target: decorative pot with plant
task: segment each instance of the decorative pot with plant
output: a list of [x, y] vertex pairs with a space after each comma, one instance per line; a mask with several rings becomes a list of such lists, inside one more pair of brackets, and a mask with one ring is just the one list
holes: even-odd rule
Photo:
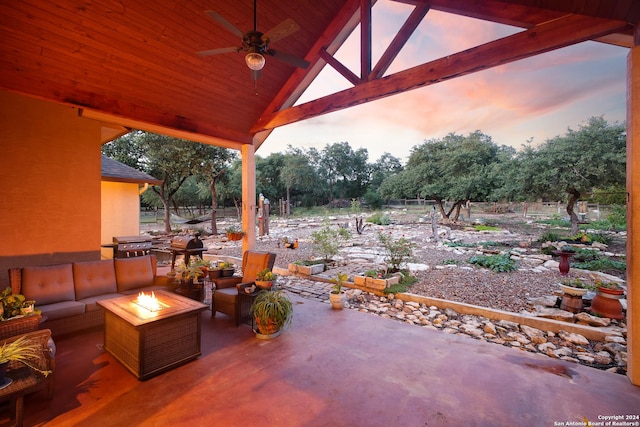
[[21, 294], [13, 294], [11, 287], [7, 287], [0, 295], [0, 320], [7, 320], [15, 317], [36, 315], [41, 314], [41, 311], [35, 307], [35, 301], [28, 300]]
[[263, 289], [271, 289], [275, 280], [277, 279], [278, 275], [274, 273], [268, 268], [260, 271], [256, 274], [255, 284], [258, 288]]
[[583, 312], [583, 302], [582, 297], [593, 287], [585, 283], [579, 278], [571, 280], [563, 280], [560, 285], [560, 287], [563, 292], [560, 308], [563, 310], [575, 313]]
[[228, 226], [226, 230], [226, 234], [228, 239], [234, 241], [236, 241], [241, 240], [245, 233], [236, 226]]
[[566, 294], [577, 296], [582, 296], [586, 294], [590, 290], [594, 287], [585, 283], [579, 278], [574, 278], [576, 279], [570, 280], [566, 279], [561, 282], [560, 285], [561, 290]]
[[257, 329], [256, 336], [261, 339], [268, 339], [277, 337], [282, 331], [285, 328], [291, 324], [293, 313], [293, 305], [286, 293], [282, 290], [277, 289], [275, 290], [260, 290], [254, 299], [251, 308], [251, 315], [254, 317]]
[[208, 273], [210, 280], [219, 279], [222, 275], [222, 268], [218, 262], [214, 262], [212, 261], [209, 266]]
[[593, 299], [591, 305], [591, 310], [593, 313], [603, 317], [620, 320], [624, 318], [622, 310], [622, 305], [620, 301], [624, 296], [624, 289], [619, 284], [611, 282], [596, 282], [596, 295]]
[[232, 277], [235, 271], [235, 268], [233, 263], [224, 261], [220, 261], [218, 265], [222, 272], [222, 277]]
[[570, 265], [569, 260], [570, 257], [575, 255], [575, 250], [572, 246], [568, 245], [564, 245], [558, 250], [553, 252], [553, 254], [561, 257], [559, 264], [559, 269], [561, 276], [567, 276], [570, 269]]
[[335, 278], [331, 279], [331, 282], [335, 284], [331, 287], [330, 296], [330, 302], [333, 309], [341, 309], [344, 307], [345, 297], [344, 293], [342, 289], [344, 282], [346, 282], [348, 278], [348, 274], [339, 272]]
[[42, 370], [36, 367], [36, 361], [42, 357], [42, 349], [37, 342], [32, 341], [26, 336], [21, 336], [13, 341], [4, 343], [0, 347], [0, 389], [6, 387], [11, 384], [12, 380], [6, 377], [6, 373], [9, 362], [14, 361], [22, 363], [30, 368], [46, 377], [52, 372], [48, 370]]

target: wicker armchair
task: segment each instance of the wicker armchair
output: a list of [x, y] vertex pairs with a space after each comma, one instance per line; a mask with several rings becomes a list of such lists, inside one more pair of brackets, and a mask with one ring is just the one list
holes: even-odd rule
[[212, 308], [212, 318], [218, 310], [234, 318], [237, 327], [240, 322], [240, 311], [238, 294], [239, 290], [254, 283], [258, 272], [267, 268], [272, 269], [275, 262], [276, 254], [267, 252], [253, 251], [247, 251], [243, 254], [242, 269], [242, 277], [238, 276], [216, 279], [213, 280], [216, 285], [216, 289], [213, 295]]
[[13, 318], [6, 320], [0, 322], [0, 341], [14, 336], [23, 334], [37, 330], [42, 319], [41, 315], [32, 315], [34, 316], [29, 316]]
[[12, 401], [14, 415], [17, 427], [22, 425], [23, 409], [23, 396], [41, 390], [46, 390], [49, 399], [53, 398], [55, 371], [55, 346], [51, 338], [51, 331], [47, 329], [43, 329], [5, 339], [0, 341], [0, 346], [6, 343], [12, 342], [21, 337], [26, 337], [30, 340], [38, 344], [42, 351], [41, 357], [30, 361], [31, 365], [39, 370], [52, 372], [45, 376], [22, 363], [17, 361], [9, 361], [8, 375], [13, 381], [10, 385], [0, 390], [0, 402], [8, 400]]

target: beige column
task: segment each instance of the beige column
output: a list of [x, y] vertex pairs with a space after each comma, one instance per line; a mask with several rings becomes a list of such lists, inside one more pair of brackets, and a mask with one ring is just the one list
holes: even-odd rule
[[242, 245], [243, 251], [250, 250], [255, 247], [256, 204], [256, 192], [255, 165], [254, 146], [250, 144], [243, 144], [241, 149], [242, 167], [242, 227], [244, 234]]
[[[628, 377], [633, 384], [640, 385], [640, 264], [640, 201], [640, 42], [640, 29], [636, 27], [636, 33], [634, 39], [634, 47], [630, 49], [627, 60], [627, 168], [626, 173], [627, 203], [627, 320], [628, 332], [627, 341]], [[639, 235], [634, 234], [637, 229]]]

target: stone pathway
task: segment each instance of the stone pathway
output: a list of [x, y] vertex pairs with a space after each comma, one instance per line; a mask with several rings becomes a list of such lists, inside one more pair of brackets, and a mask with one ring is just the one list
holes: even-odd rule
[[[393, 295], [381, 297], [355, 289], [347, 289], [346, 294], [348, 308], [417, 326], [452, 334], [465, 336], [525, 351], [543, 354], [549, 357], [581, 364], [615, 373], [626, 374], [627, 356], [626, 327], [612, 328], [603, 342], [590, 340], [582, 335], [561, 330], [557, 333], [543, 330], [505, 320], [493, 321], [481, 316], [465, 315], [448, 308], [443, 310], [437, 307], [394, 298]], [[279, 286], [287, 291], [306, 298], [329, 304], [329, 294], [332, 284], [293, 276], [284, 276], [279, 279]]]

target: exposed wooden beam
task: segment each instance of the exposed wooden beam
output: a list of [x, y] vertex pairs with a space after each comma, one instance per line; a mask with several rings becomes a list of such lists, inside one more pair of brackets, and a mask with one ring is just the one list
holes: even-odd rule
[[365, 81], [369, 80], [372, 64], [372, 25], [371, 0], [361, 0], [360, 11], [360, 28], [361, 32], [360, 47], [361, 71], [360, 75], [361, 79]]
[[363, 80], [359, 77], [343, 64], [334, 57], [324, 50], [320, 52], [320, 57], [328, 63], [331, 66], [339, 73], [354, 85], [360, 84]]
[[376, 79], [382, 77], [407, 41], [414, 32], [417, 27], [429, 11], [430, 7], [425, 4], [416, 5], [416, 6], [383, 54], [370, 74], [369, 80]]
[[117, 124], [132, 129], [137, 129], [188, 140], [232, 149], [240, 150], [244, 144], [236, 141], [195, 133], [173, 128], [162, 126], [152, 123], [143, 122], [133, 119], [115, 116], [111, 114], [81, 108], [77, 110], [79, 116], [85, 118], [99, 121], [103, 123]]
[[[322, 57], [322, 53], [333, 55], [350, 35], [359, 23], [359, 10], [360, 4], [359, 0], [348, 0], [321, 36], [314, 44], [305, 58], [311, 65], [307, 70], [297, 69], [262, 113], [261, 118], [278, 110], [292, 106], [322, 70], [326, 63]], [[254, 136], [254, 146], [258, 149], [268, 136], [271, 129], [266, 132], [251, 132]]]
[[580, 15], [568, 15], [562, 18], [554, 20], [528, 30], [405, 70], [383, 78], [367, 82], [331, 95], [263, 117], [252, 130], [256, 132], [281, 126], [379, 99], [395, 94], [429, 85], [526, 58], [625, 29], [628, 25], [624, 22], [599, 19]]

